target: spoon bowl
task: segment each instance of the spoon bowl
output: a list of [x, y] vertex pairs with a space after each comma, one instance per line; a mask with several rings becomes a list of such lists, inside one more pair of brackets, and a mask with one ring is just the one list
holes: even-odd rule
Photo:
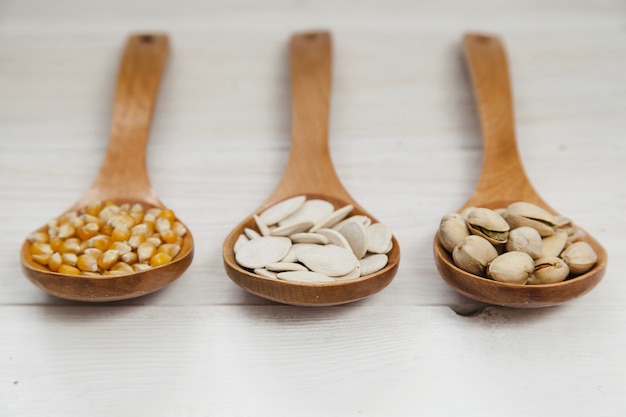
[[[94, 200], [112, 201], [119, 205], [125, 203], [141, 203], [145, 210], [154, 207], [165, 208], [150, 185], [145, 162], [147, 140], [161, 77], [166, 63], [169, 49], [168, 36], [161, 34], [137, 34], [129, 37], [125, 47], [118, 76], [109, 143], [106, 156], [96, 179], [89, 190], [72, 206], [65, 213], [79, 210]], [[85, 275], [68, 275], [52, 271], [32, 260], [29, 250], [29, 241], [24, 241], [20, 254], [22, 269], [27, 278], [37, 286], [52, 295], [65, 299], [96, 302], [121, 300], [140, 296], [159, 290], [178, 278], [192, 264], [194, 245], [193, 238], [188, 228], [179, 252], [170, 263], [143, 271], [120, 275], [89, 276]], [[48, 226], [42, 226], [36, 232], [45, 232]]]
[[[559, 214], [545, 202], [535, 190], [525, 174], [517, 148], [515, 139], [512, 95], [504, 46], [497, 37], [480, 34], [466, 34], [464, 38], [464, 49], [473, 84], [479, 111], [483, 140], [483, 162], [479, 181], [472, 195], [459, 211], [469, 207], [504, 208], [516, 201], [525, 201], [538, 205], [554, 215]], [[455, 290], [466, 297], [489, 304], [521, 308], [533, 308], [557, 305], [579, 297], [591, 290], [600, 282], [606, 270], [607, 254], [604, 248], [590, 235], [577, 225], [573, 225], [582, 241], [589, 243], [599, 258], [593, 268], [584, 274], [553, 284], [527, 285], [503, 283], [471, 274], [457, 267], [454, 263], [451, 256], [441, 244], [437, 233], [434, 240], [434, 251], [435, 263], [442, 278]]]
[[[313, 32], [293, 35], [290, 46], [292, 105], [292, 138], [289, 159], [281, 180], [272, 194], [255, 213], [259, 213], [279, 202], [295, 196], [304, 195], [308, 199], [322, 199], [331, 202], [335, 209], [351, 204], [354, 208], [350, 215], [365, 215], [371, 218], [373, 223], [378, 221], [357, 203], [344, 188], [337, 176], [331, 161], [328, 146], [328, 125], [331, 71], [331, 35], [326, 32]], [[326, 306], [346, 303], [365, 298], [380, 291], [391, 282], [397, 271], [400, 255], [399, 243], [392, 237], [393, 248], [388, 254], [388, 263], [381, 271], [355, 279], [328, 283], [300, 283], [266, 278], [243, 269], [235, 260], [234, 243], [246, 227], [256, 227], [252, 214], [232, 230], [224, 241], [223, 250], [224, 267], [229, 277], [238, 285], [249, 292], [267, 299], [286, 304], [308, 306]]]

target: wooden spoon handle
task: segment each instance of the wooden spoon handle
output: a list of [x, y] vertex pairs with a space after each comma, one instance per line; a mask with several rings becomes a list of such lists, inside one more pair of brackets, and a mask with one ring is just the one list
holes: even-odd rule
[[329, 32], [312, 32], [293, 35], [291, 39], [290, 48], [292, 110], [292, 131], [291, 148], [288, 163], [280, 183], [268, 201], [276, 201], [298, 193], [322, 193], [349, 198], [348, 194], [338, 179], [331, 161], [328, 144], [328, 127], [331, 81], [332, 42]]
[[497, 197], [502, 200], [523, 199], [527, 201], [544, 204], [531, 185], [524, 171], [516, 144], [512, 95], [507, 60], [503, 44], [497, 37], [478, 34], [466, 34], [464, 38], [464, 48], [474, 88], [479, 114], [483, 140], [483, 158], [481, 174], [473, 196], [466, 205], [470, 205]]
[[155, 192], [152, 190], [146, 168], [146, 148], [159, 85], [169, 52], [169, 43], [167, 35], [153, 34], [138, 34], [129, 37], [124, 50], [119, 71], [113, 109], [108, 150], [98, 175], [91, 189], [80, 201], [89, 202], [93, 196], [120, 199], [143, 199], [156, 204], [160, 204]]

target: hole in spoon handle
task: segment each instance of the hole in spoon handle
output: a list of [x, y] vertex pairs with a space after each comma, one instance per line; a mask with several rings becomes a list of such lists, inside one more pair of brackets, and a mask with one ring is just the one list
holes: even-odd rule
[[120, 65], [113, 108], [108, 149], [100, 171], [90, 193], [110, 195], [119, 198], [145, 198], [159, 202], [151, 188], [146, 168], [146, 148], [160, 81], [168, 57], [169, 45], [167, 34], [138, 34], [130, 36], [127, 40]]
[[469, 34], [464, 36], [464, 50], [472, 81], [479, 114], [483, 140], [483, 160], [481, 174], [475, 193], [488, 193], [501, 196], [503, 200], [508, 197], [517, 198], [527, 193], [533, 199], [534, 192], [524, 171], [516, 144], [512, 95], [507, 59], [503, 44], [497, 37], [481, 34]]

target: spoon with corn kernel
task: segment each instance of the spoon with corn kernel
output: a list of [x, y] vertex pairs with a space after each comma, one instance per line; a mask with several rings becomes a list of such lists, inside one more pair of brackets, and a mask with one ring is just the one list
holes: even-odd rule
[[127, 299], [151, 293], [164, 287], [179, 277], [189, 266], [193, 257], [194, 242], [191, 234], [170, 209], [164, 207], [151, 186], [146, 168], [146, 147], [160, 80], [168, 57], [169, 45], [168, 36], [161, 34], [135, 34], [127, 39], [119, 71], [114, 102], [108, 150], [97, 177], [89, 190], [68, 210], [28, 236], [22, 246], [20, 255], [23, 270], [28, 279], [51, 295], [66, 299], [97, 302]]
[[[277, 187], [256, 213], [261, 213], [280, 202], [299, 196], [304, 196], [308, 199], [320, 199], [330, 202], [338, 212], [345, 207], [352, 206], [351, 216], [364, 215], [371, 218], [373, 224], [378, 222], [349, 195], [341, 183], [332, 165], [328, 147], [328, 127], [331, 75], [331, 35], [326, 32], [295, 34], [291, 39], [290, 51], [292, 103], [292, 128], [291, 149], [286, 169]], [[235, 243], [244, 230], [256, 227], [255, 213], [238, 224], [225, 239], [223, 246], [224, 267], [229, 277], [238, 285], [249, 292], [267, 299], [287, 304], [309, 306], [325, 306], [346, 303], [365, 298], [382, 290], [393, 280], [399, 264], [400, 250], [397, 240], [393, 236], [387, 264], [376, 272], [352, 280], [319, 283], [298, 282], [268, 278], [252, 272], [239, 265], [236, 259], [234, 248]]]
[[[483, 137], [483, 156], [482, 171], [474, 193], [459, 211], [469, 207], [504, 208], [515, 202], [522, 201], [532, 203], [546, 210], [553, 215], [557, 214], [539, 195], [529, 181], [524, 171], [517, 149], [515, 137], [512, 95], [504, 46], [497, 37], [480, 34], [466, 34], [464, 38], [464, 49], [476, 96]], [[440, 242], [439, 233], [435, 235], [434, 246], [435, 262], [441, 276], [454, 290], [472, 299], [491, 304], [521, 308], [533, 308], [557, 305], [581, 296], [596, 286], [604, 275], [607, 263], [607, 253], [597, 240], [574, 224], [581, 241], [588, 242], [597, 255], [597, 261], [593, 268], [587, 272], [564, 281], [550, 284], [530, 285], [505, 283], [477, 276], [456, 267], [452, 258]]]

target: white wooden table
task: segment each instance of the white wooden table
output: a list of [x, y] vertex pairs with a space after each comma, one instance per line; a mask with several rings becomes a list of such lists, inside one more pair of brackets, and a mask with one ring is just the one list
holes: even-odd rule
[[[626, 416], [626, 263], [624, 238], [626, 231], [626, 4], [623, 0], [575, 1], [329, 1], [248, 0], [191, 2], [40, 0], [0, 0], [0, 416], [492, 416]], [[222, 267], [221, 244], [231, 228], [263, 202], [279, 180], [289, 152], [289, 103], [287, 41], [293, 31], [330, 28], [334, 36], [334, 71], [330, 134], [331, 151], [338, 174], [355, 199], [394, 230], [403, 251], [397, 278], [384, 291], [360, 302], [329, 308], [300, 308], [272, 303], [243, 291], [228, 279]], [[481, 139], [472, 96], [460, 50], [461, 35], [468, 29], [500, 34], [508, 47], [514, 89], [520, 153], [531, 181], [551, 205], [580, 224], [606, 246], [610, 264], [602, 284], [584, 297], [559, 307], [528, 311], [484, 306], [456, 294], [439, 277], [432, 258], [432, 238], [442, 215], [463, 205], [477, 181], [481, 158]], [[31, 231], [63, 211], [88, 188], [99, 167], [107, 142], [112, 97], [120, 52], [128, 33], [141, 30], [165, 31], [170, 35], [172, 51], [162, 86], [149, 145], [148, 166], [155, 191], [195, 233], [196, 257], [185, 275], [161, 292], [128, 301], [94, 305], [69, 302], [48, 296], [23, 277], [17, 255], [22, 240]]]

